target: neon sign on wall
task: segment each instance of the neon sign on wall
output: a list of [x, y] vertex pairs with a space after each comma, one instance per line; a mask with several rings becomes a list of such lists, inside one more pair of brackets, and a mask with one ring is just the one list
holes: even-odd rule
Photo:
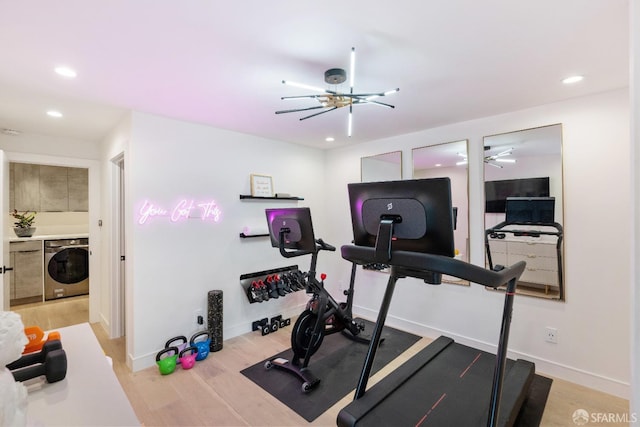
[[167, 218], [174, 223], [183, 221], [192, 218], [198, 219], [205, 221], [219, 222], [223, 213], [213, 200], [200, 202], [193, 199], [182, 199], [169, 209], [149, 201], [145, 200], [138, 212], [138, 218], [137, 222], [142, 225], [149, 223], [152, 219], [159, 218]]

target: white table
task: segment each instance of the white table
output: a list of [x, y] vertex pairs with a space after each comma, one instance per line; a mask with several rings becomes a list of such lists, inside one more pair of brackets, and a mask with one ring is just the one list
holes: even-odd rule
[[82, 324], [56, 329], [60, 332], [62, 345], [67, 357], [67, 373], [65, 379], [55, 383], [46, 383], [43, 377], [25, 382], [28, 390], [27, 425], [36, 426], [139, 426], [140, 424], [113, 370], [89, 324]]

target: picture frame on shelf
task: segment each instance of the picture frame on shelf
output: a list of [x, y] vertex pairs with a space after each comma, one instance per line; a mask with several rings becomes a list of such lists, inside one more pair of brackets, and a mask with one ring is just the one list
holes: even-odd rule
[[252, 197], [273, 197], [273, 182], [272, 177], [267, 175], [251, 174], [250, 176], [251, 192]]

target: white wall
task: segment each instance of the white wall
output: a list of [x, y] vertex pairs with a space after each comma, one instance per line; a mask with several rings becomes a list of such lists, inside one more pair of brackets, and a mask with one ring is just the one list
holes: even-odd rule
[[74, 158], [99, 160], [100, 156], [100, 148], [99, 144], [94, 142], [81, 140], [43, 135], [25, 133], [15, 136], [0, 134], [0, 147], [7, 152], [27, 153], [31, 154], [56, 156]]
[[[483, 262], [483, 136], [559, 123], [563, 124], [566, 303], [527, 297], [516, 297], [510, 343], [511, 357], [521, 357], [534, 361], [539, 371], [625, 397], [629, 396], [629, 353], [630, 313], [626, 302], [630, 297], [630, 262], [627, 254], [631, 248], [632, 236], [627, 226], [630, 222], [630, 169], [627, 160], [630, 156], [628, 91], [624, 89], [569, 101], [482, 119], [454, 124], [412, 134], [329, 151], [327, 157], [325, 197], [335, 201], [329, 238], [336, 244], [348, 244], [352, 235], [347, 199], [347, 183], [359, 181], [360, 157], [401, 149], [405, 152], [406, 172], [411, 170], [409, 153], [412, 148], [449, 141], [469, 139], [471, 261], [481, 266]], [[429, 286], [416, 279], [405, 279], [397, 286], [387, 323], [428, 336], [447, 334], [465, 343], [492, 350], [497, 341], [503, 296], [479, 287]], [[374, 318], [386, 284], [385, 275], [359, 270], [354, 309], [363, 316]], [[348, 282], [349, 264], [335, 259], [329, 270], [341, 286]], [[547, 325], [558, 329], [559, 343], [553, 344], [544, 341], [544, 330]]]
[[[638, 224], [640, 220], [640, 152], [637, 148], [640, 143], [640, 129], [636, 120], [631, 120], [631, 147], [630, 166], [633, 172], [631, 178], [632, 220], [630, 233], [633, 237], [633, 247], [629, 254], [630, 265], [630, 272], [632, 279], [630, 284], [631, 296], [629, 305], [632, 313], [632, 325], [630, 337], [632, 349], [631, 353], [632, 367], [631, 375], [632, 393], [630, 404], [630, 413], [640, 413], [640, 290], [640, 251], [638, 245], [640, 241], [640, 228]], [[630, 75], [631, 117], [637, 118], [640, 112], [640, 7], [637, 2], [630, 2]], [[632, 425], [640, 425], [639, 419]]]
[[[324, 184], [324, 151], [140, 113], [132, 114], [125, 169], [129, 206], [127, 210], [127, 265], [131, 276], [127, 278], [127, 303], [133, 310], [127, 310], [127, 334], [130, 362], [134, 370], [154, 365], [156, 352], [163, 347], [166, 340], [177, 335], [190, 335], [196, 331], [195, 313], [199, 308], [206, 315], [207, 291], [222, 290], [224, 297], [224, 339], [251, 332], [251, 321], [281, 313], [285, 315], [297, 314], [308, 297], [301, 292], [260, 304], [250, 304], [239, 283], [239, 275], [296, 264], [303, 270], [308, 270], [309, 256], [285, 260], [266, 238], [240, 239], [239, 234], [245, 227], [266, 228], [265, 208], [277, 206], [310, 206], [317, 237], [322, 237], [326, 225], [322, 195]], [[214, 200], [224, 214], [218, 223], [193, 218], [179, 223], [173, 223], [166, 218], [156, 218], [143, 225], [137, 222], [144, 200], [169, 208], [184, 198], [199, 201]], [[239, 194], [250, 194], [250, 173], [273, 176], [274, 191], [304, 197], [305, 201], [240, 201]]]

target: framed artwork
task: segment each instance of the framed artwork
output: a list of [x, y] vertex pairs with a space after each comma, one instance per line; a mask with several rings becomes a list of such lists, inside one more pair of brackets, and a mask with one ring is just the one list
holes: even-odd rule
[[273, 197], [273, 186], [272, 177], [270, 176], [254, 174], [250, 174], [251, 192], [252, 197]]

